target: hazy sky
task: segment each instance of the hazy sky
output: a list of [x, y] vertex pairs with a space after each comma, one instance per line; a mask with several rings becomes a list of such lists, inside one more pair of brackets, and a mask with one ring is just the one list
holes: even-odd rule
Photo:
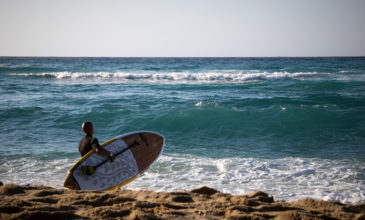
[[365, 0], [254, 0], [250, 1], [240, 0], [135, 0], [128, 1], [113, 0], [0, 0], [0, 56], [161, 56], [308, 56], [358, 56], [365, 55]]

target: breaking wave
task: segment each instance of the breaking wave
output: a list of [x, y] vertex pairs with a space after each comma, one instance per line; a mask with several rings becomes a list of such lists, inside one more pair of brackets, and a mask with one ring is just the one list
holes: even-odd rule
[[294, 73], [284, 72], [236, 72], [228, 71], [226, 72], [200, 72], [196, 73], [188, 72], [152, 73], [140, 73], [118, 72], [113, 73], [111, 72], [57, 72], [35, 73], [13, 73], [12, 76], [35, 77], [49, 77], [59, 79], [95, 79], [116, 80], [124, 82], [141, 82], [182, 83], [201, 83], [238, 82], [270, 80], [289, 78], [299, 79], [317, 76], [321, 73], [313, 72], [298, 72]]

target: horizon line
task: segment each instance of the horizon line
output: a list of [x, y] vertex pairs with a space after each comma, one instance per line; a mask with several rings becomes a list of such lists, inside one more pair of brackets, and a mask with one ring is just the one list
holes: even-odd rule
[[365, 57], [365, 55], [357, 56], [343, 55], [345, 56], [4, 56], [0, 55], [0, 58], [360, 58]]

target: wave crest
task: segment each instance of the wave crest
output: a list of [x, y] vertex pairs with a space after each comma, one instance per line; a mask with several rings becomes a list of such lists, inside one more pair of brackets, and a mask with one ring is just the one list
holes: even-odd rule
[[15, 73], [10, 75], [16, 76], [31, 77], [50, 77], [58, 79], [95, 79], [118, 80], [124, 82], [129, 82], [133, 81], [140, 82], [149, 82], [174, 83], [208, 83], [231, 82], [240, 82], [253, 81], [270, 80], [288, 78], [293, 78], [298, 79], [317, 75], [320, 73], [314, 72], [298, 72], [294, 73], [284, 72], [201, 72], [197, 73], [185, 72], [153, 73], [140, 73], [118, 72], [113, 73], [111, 72], [47, 72], [45, 73]]

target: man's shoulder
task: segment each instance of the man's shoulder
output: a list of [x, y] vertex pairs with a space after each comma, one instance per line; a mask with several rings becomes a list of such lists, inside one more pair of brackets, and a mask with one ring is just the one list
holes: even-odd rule
[[79, 143], [91, 142], [93, 139], [92, 137], [86, 136], [82, 138]]

